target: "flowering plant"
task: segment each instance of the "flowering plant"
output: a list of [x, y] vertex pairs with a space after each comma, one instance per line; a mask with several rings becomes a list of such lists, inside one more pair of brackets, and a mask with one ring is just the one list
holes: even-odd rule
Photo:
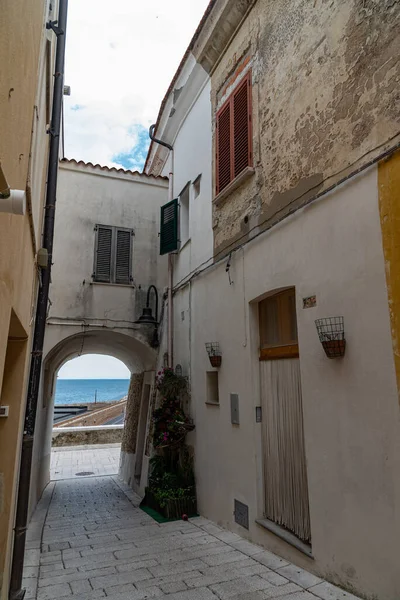
[[179, 398], [183, 394], [187, 392], [187, 379], [181, 375], [177, 375], [172, 368], [163, 368], [158, 373], [156, 377], [156, 387], [164, 398], [172, 400]]
[[153, 412], [154, 433], [153, 438], [154, 446], [159, 447], [169, 445], [176, 444], [184, 440], [186, 433], [193, 428], [190, 419], [187, 417], [177, 401], [165, 399], [161, 406]]

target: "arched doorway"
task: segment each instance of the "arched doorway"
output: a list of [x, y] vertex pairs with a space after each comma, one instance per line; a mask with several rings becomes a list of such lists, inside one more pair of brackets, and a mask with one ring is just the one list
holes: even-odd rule
[[153, 373], [156, 357], [156, 352], [147, 342], [147, 337], [136, 330], [125, 332], [103, 328], [83, 328], [76, 327], [77, 331], [68, 335], [72, 328], [59, 326], [56, 332], [53, 328], [46, 337], [46, 346], [42, 372], [36, 427], [32, 471], [30, 505], [32, 511], [40, 497], [43, 490], [50, 480], [50, 466], [54, 405], [57, 376], [59, 369], [73, 358], [90, 354], [105, 355], [114, 357], [122, 361], [133, 377], [148, 376]]

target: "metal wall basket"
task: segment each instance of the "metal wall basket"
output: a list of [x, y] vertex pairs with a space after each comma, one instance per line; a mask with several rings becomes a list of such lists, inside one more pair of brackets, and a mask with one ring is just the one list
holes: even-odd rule
[[217, 342], [210, 342], [205, 344], [206, 348], [209, 358], [210, 362], [213, 367], [220, 367], [222, 362], [222, 356], [219, 347], [219, 343]]
[[346, 343], [344, 329], [344, 317], [330, 317], [316, 320], [315, 322], [319, 338], [320, 341], [328, 358], [334, 358], [343, 357], [345, 354]]

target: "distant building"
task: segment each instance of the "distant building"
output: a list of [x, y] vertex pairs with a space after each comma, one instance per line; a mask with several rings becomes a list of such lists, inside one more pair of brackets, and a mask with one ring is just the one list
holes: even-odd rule
[[[400, 532], [400, 488], [398, 472], [400, 457], [399, 397], [400, 373], [398, 342], [400, 335], [400, 142], [398, 104], [399, 4], [390, 1], [358, 3], [354, 0], [334, 2], [212, 0], [162, 103], [154, 135], [174, 147], [173, 168], [170, 150], [153, 142], [144, 169], [151, 175], [174, 173], [174, 197], [179, 199], [179, 235], [173, 251], [174, 277], [174, 361], [191, 380], [191, 413], [197, 428], [187, 439], [194, 446], [199, 510], [202, 515], [355, 593], [386, 600], [400, 596], [397, 542]], [[222, 366], [213, 368], [205, 348], [207, 343], [218, 343]], [[320, 319], [322, 328], [320, 342], [315, 321]]]

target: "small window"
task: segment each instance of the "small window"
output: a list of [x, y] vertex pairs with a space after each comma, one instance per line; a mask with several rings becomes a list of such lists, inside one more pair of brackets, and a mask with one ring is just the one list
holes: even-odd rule
[[218, 371], [211, 371], [206, 373], [207, 393], [207, 404], [219, 404], [219, 392]]
[[189, 238], [189, 223], [190, 205], [189, 201], [190, 191], [190, 187], [189, 182], [182, 191], [179, 197], [180, 207], [180, 213], [179, 217], [180, 227], [180, 238], [181, 246], [187, 242]]
[[95, 251], [95, 259], [93, 279], [98, 282], [129, 285], [132, 281], [132, 247], [133, 229], [120, 228], [111, 226], [97, 225], [95, 229], [96, 230]]
[[279, 358], [288, 358], [298, 356], [298, 347], [297, 326], [295, 300], [295, 289], [291, 288], [267, 298], [259, 303], [260, 350], [260, 360]]
[[196, 198], [199, 196], [201, 189], [201, 174], [199, 174], [196, 178], [193, 183], [193, 186], [194, 198]]
[[247, 167], [252, 165], [251, 97], [251, 70], [227, 100], [218, 112], [216, 118], [216, 193], [218, 194], [224, 189]]

